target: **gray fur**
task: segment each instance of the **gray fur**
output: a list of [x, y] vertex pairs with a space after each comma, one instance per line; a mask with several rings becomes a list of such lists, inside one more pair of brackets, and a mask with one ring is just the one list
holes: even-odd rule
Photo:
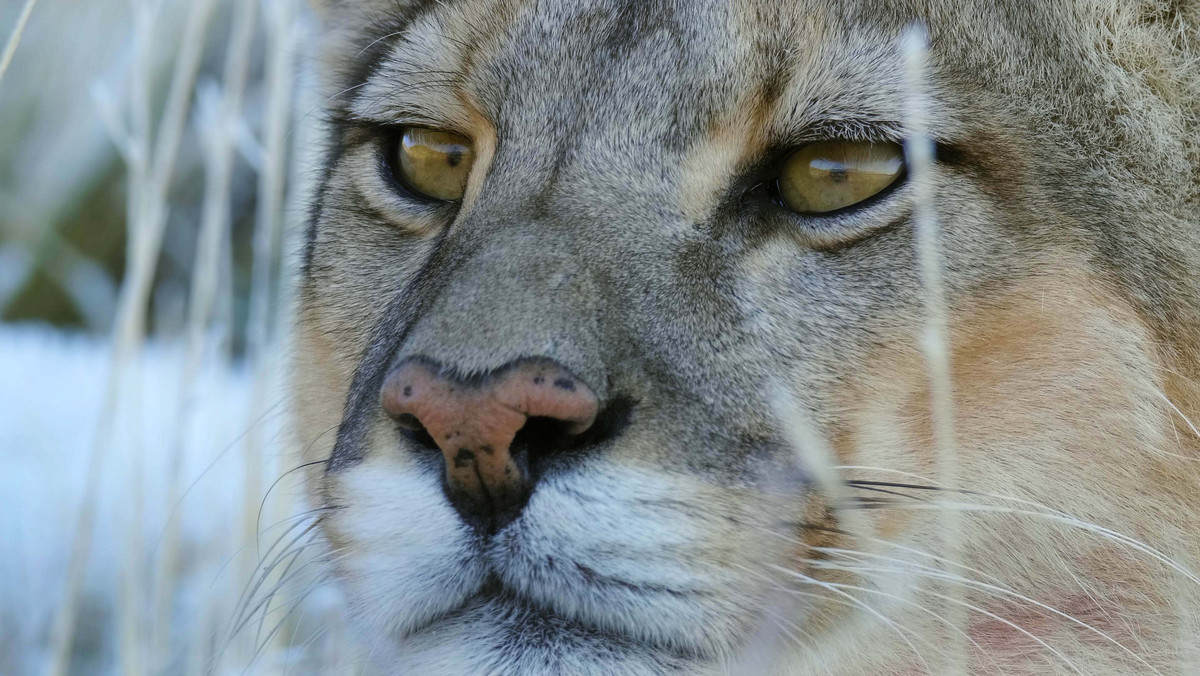
[[[939, 202], [951, 314], [986, 310], [991, 297], [1081, 260], [1084, 274], [1131, 306], [1185, 374], [1196, 378], [1200, 321], [1200, 199], [1194, 52], [1161, 46], [1154, 62], [1130, 62], [1172, 29], [1110, 23], [1127, 11], [1100, 3], [1016, 0], [738, 2], [642, 0], [402, 3], [341, 0], [326, 8], [331, 118], [331, 150], [312, 221], [300, 330], [326, 342], [300, 350], [301, 380], [329, 383], [329, 394], [303, 395], [314, 421], [334, 410], [343, 417], [326, 472], [312, 477], [313, 492], [346, 508], [326, 525], [333, 544], [366, 551], [339, 570], [386, 669], [407, 673], [663, 673], [721, 665], [751, 639], [788, 555], [777, 536], [802, 518], [811, 497], [770, 413], [771, 383], [788, 382], [826, 435], [847, 432], [841, 393], [881, 348], [912, 344], [924, 325], [906, 186], [856, 212], [822, 218], [792, 215], [751, 190], [788, 149], [818, 138], [894, 139], [903, 123], [899, 35], [912, 21], [924, 21], [932, 35]], [[553, 464], [524, 516], [490, 544], [448, 532], [446, 550], [377, 552], [414, 525], [383, 535], [391, 518], [450, 520], [451, 511], [434, 492], [417, 503], [397, 492], [393, 513], [374, 490], [438, 479], [379, 410], [378, 390], [389, 366], [420, 355], [468, 377], [528, 356], [557, 359], [607, 401], [634, 401], [629, 427], [578, 462]], [[466, 207], [428, 205], [399, 196], [379, 177], [380, 128], [404, 122], [495, 136], [495, 151]], [[442, 587], [461, 593], [459, 605], [428, 601], [433, 625], [389, 619], [391, 608], [435, 597]], [[391, 568], [430, 567], [430, 579], [408, 587], [384, 580]], [[1176, 3], [1181, 40], [1199, 41], [1194, 3]], [[718, 133], [741, 125], [744, 154], [720, 155]], [[464, 92], [491, 129], [470, 128], [461, 110]], [[661, 545], [647, 547], [642, 532], [657, 532]], [[609, 586], [577, 571], [602, 570]]]

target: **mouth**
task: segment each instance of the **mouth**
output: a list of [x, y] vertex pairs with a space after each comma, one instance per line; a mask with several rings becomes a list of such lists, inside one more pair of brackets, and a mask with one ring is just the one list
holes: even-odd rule
[[462, 635], [474, 641], [485, 640], [490, 646], [503, 648], [513, 654], [525, 654], [553, 649], [585, 650], [619, 654], [657, 655], [656, 659], [677, 663], [693, 663], [713, 657], [698, 649], [637, 638], [630, 634], [580, 617], [567, 615], [503, 583], [498, 576], [492, 575], [478, 590], [457, 607], [440, 614], [404, 638], [409, 644], [436, 635]]
[[[607, 665], [618, 656], [648, 665], [637, 674], [679, 670], [663, 665], [712, 663], [731, 653], [759, 628], [767, 584], [743, 579], [741, 563], [755, 568], [755, 561], [784, 560], [784, 539], [758, 537], [756, 525], [764, 526], [775, 502], [748, 505], [711, 499], [720, 492], [709, 483], [598, 461], [576, 465], [573, 471], [546, 472], [519, 516], [492, 534], [470, 527], [442, 494], [440, 470], [415, 461], [397, 472], [380, 461], [355, 467], [340, 475], [341, 489], [357, 498], [328, 524], [332, 534], [352, 533], [364, 554], [349, 558], [340, 565], [364, 630], [387, 636], [386, 653], [408, 673], [486, 673], [495, 660], [522, 664], [552, 653], [582, 661], [555, 670], [575, 674], [585, 665]], [[727, 519], [695, 519], [697, 507], [729, 507]], [[448, 670], [440, 660], [460, 660], [485, 655], [488, 660]], [[405, 495], [406, 507], [396, 507], [396, 495]], [[529, 669], [545, 673], [544, 662]]]

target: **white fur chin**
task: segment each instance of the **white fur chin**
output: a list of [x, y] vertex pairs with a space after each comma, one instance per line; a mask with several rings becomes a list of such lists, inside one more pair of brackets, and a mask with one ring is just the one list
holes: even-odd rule
[[330, 518], [334, 530], [347, 535], [353, 544], [346, 553], [334, 551], [330, 557], [350, 596], [351, 611], [369, 633], [385, 636], [409, 634], [464, 605], [489, 576], [477, 548], [472, 546], [472, 532], [458, 517], [437, 486], [437, 482], [415, 468], [367, 464], [346, 471], [342, 484], [353, 498]]
[[[693, 479], [670, 477], [603, 463], [544, 480], [521, 516], [486, 544], [465, 525], [443, 495], [437, 474], [392, 460], [369, 459], [338, 476], [346, 498], [329, 523], [335, 538], [354, 543], [335, 565], [349, 594], [351, 610], [371, 658], [391, 673], [661, 673], [696, 670], [729, 654], [760, 622], [769, 583], [757, 585], [737, 574], [756, 561], [780, 561], [783, 553], [762, 545], [786, 542], [753, 528], [719, 530], [698, 505], [712, 506], [707, 487]], [[751, 523], [753, 517], [741, 511], [736, 522]], [[723, 557], [736, 558], [729, 566], [712, 564]]]
[[374, 651], [371, 657], [386, 673], [463, 675], [470, 674], [632, 674], [694, 673], [699, 665], [682, 658], [616, 637], [598, 634], [551, 616], [532, 611], [511, 600], [493, 598], [473, 602], [460, 612], [422, 631]]

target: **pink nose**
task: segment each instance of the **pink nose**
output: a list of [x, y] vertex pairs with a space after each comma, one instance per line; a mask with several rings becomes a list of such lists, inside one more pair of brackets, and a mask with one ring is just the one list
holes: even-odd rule
[[384, 409], [403, 424], [424, 428], [445, 456], [448, 493], [454, 505], [467, 516], [486, 520], [521, 508], [532, 486], [527, 471], [515, 461], [511, 450], [512, 442], [529, 418], [545, 418], [561, 422], [564, 433], [575, 436], [589, 429], [597, 417], [599, 402], [590, 388], [564, 368], [548, 360], [522, 361], [497, 370], [494, 374], [475, 384], [450, 377], [425, 361], [410, 360], [395, 368], [387, 377], [380, 393]]

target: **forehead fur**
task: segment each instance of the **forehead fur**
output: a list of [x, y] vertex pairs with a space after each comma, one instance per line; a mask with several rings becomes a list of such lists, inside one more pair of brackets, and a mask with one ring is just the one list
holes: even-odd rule
[[[1106, 230], [1090, 237], [1109, 259], [1118, 251], [1154, 255], [1115, 273], [1153, 302], [1145, 312], [1166, 331], [1200, 322], [1195, 310], [1174, 307], [1162, 298], [1194, 295], [1195, 289], [1163, 288], [1162, 265], [1195, 268], [1194, 224], [1200, 188], [1200, 4], [1192, 0], [989, 0], [975, 3], [956, 0], [803, 0], [785, 3], [755, 0], [606, 0], [555, 4], [530, 0], [332, 0], [326, 14], [333, 116], [357, 122], [429, 125], [476, 135], [483, 124], [500, 145], [491, 192], [532, 192], [556, 177], [565, 182], [563, 193], [586, 188], [580, 207], [606, 186], [661, 195], [669, 183], [676, 211], [692, 222], [710, 212], [733, 175], [769, 150], [821, 136], [895, 136], [900, 117], [899, 33], [914, 20], [925, 23], [932, 37], [934, 135], [972, 153], [990, 188], [1002, 192], [1020, 170], [1082, 224], [1104, 224]], [[570, 166], [589, 158], [572, 185]]]
[[[1017, 89], [1034, 86], [1075, 94], [1090, 81], [1063, 81], [1081, 68], [1099, 71], [1110, 98], [1142, 94], [1184, 111], [1186, 122], [1195, 123], [1198, 85], [1195, 32], [1200, 6], [1189, 0], [1087, 0], [1044, 2], [1001, 0], [997, 2], [818, 0], [782, 3], [753, 0], [594, 0], [589, 2], [548, 4], [527, 0], [326, 0], [330, 39], [326, 50], [334, 59], [343, 85], [358, 85], [368, 76], [440, 74], [459, 86], [467, 84], [473, 71], [499, 67], [516, 76], [535, 62], [553, 78], [595, 58], [610, 62], [631, 61], [645, 43], [665, 42], [669, 50], [691, 60], [668, 63], [660, 79], [673, 81], [681, 73], [695, 73], [712, 82], [729, 85], [729, 73], [739, 73], [741, 83], [761, 86], [793, 74], [805, 55], [825, 57], [828, 65], [869, 66], [875, 56], [859, 47], [889, 41], [908, 22], [924, 21], [933, 35], [935, 52], [961, 74], [989, 75], [990, 86]], [[842, 55], [820, 51], [828, 43], [844, 46]], [[1006, 77], [995, 77], [998, 67]]]
[[770, 144], [789, 145], [811, 136], [877, 136], [898, 127], [901, 79], [895, 41], [907, 24], [922, 21], [931, 32], [935, 72], [934, 132], [944, 140], [965, 140], [990, 122], [971, 122], [999, 110], [1024, 131], [1053, 136], [1109, 170], [1149, 179], [1174, 199], [1195, 200], [1200, 174], [1200, 69], [1196, 68], [1200, 3], [1177, 0], [1040, 2], [1001, 0], [995, 2], [815, 0], [781, 3], [758, 0], [595, 0], [577, 3], [544, 3], [531, 0], [454, 0], [450, 2], [331, 0], [327, 52], [333, 62], [336, 113], [352, 120], [447, 127], [470, 133], [483, 120], [493, 123], [501, 140], [515, 145], [523, 134], [543, 144], [553, 136], [602, 139], [608, 147], [652, 145], [658, 150], [710, 141], [718, 148], [696, 148], [694, 154], [706, 160], [735, 145], [743, 150], [724, 163], [746, 162]]

